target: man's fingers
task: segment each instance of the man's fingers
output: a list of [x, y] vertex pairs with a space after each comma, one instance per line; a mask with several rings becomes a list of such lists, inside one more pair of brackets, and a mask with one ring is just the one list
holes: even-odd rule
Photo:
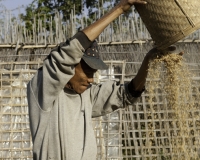
[[175, 51], [176, 49], [176, 47], [174, 46], [169, 46], [167, 50], [170, 51]]
[[178, 54], [181, 56], [185, 53], [183, 51]]
[[138, 4], [147, 4], [147, 2], [145, 2], [147, 1], [137, 0], [133, 3]]
[[162, 54], [171, 53], [176, 50], [176, 47], [174, 46], [169, 46], [169, 47], [163, 50], [160, 50], [161, 55]]
[[124, 13], [125, 12], [129, 10], [131, 6], [135, 5], [139, 4], [137, 5], [143, 4], [141, 5], [147, 4], [147, 2], [143, 0], [121, 0], [120, 3], [121, 3], [121, 7]]

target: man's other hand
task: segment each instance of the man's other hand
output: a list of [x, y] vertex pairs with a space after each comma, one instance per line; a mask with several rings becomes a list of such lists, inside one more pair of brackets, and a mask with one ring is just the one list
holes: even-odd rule
[[[155, 58], [159, 58], [156, 56], [160, 55], [164, 54], [163, 55], [167, 53], [167, 54], [171, 53], [175, 53], [176, 49], [176, 47], [174, 46], [170, 46], [164, 50], [159, 50], [156, 48], [151, 49], [147, 54], [146, 53], [145, 59], [149, 61], [150, 60], [154, 59]], [[183, 56], [184, 52], [183, 51], [178, 54], [182, 56]]]

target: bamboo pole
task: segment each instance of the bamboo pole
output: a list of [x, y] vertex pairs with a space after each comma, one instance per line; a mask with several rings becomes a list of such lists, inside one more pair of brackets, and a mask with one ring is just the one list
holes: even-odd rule
[[[31, 44], [33, 45], [25, 44], [0, 44], [0, 48], [17, 48], [17, 49], [21, 48], [25, 49], [38, 48], [53, 48], [59, 45], [57, 44]], [[152, 43], [153, 45], [153, 41], [151, 39], [149, 40], [140, 40], [130, 41], [114, 42], [110, 41], [112, 42], [100, 42], [97, 44], [102, 45], [116, 45], [123, 44], [121, 45], [126, 44], [139, 44]], [[200, 41], [200, 40], [181, 40], [176, 43], [199, 43]]]
[[48, 45], [49, 44], [45, 45], [22, 45], [20, 46], [16, 44], [13, 45], [0, 45], [0, 48], [17, 48], [17, 49], [21, 48], [22, 49], [23, 48], [24, 49], [39, 48], [53, 48], [59, 45], [54, 44]]

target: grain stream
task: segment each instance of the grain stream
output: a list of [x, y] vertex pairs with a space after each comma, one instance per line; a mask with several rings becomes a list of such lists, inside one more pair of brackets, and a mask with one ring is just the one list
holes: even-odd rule
[[[200, 158], [198, 154], [200, 146], [199, 143], [199, 132], [198, 128], [197, 123], [199, 119], [199, 111], [195, 112], [198, 107], [198, 102], [195, 100], [199, 98], [199, 90], [193, 83], [192, 78], [193, 76], [190, 72], [183, 57], [181, 55], [173, 53], [175, 54], [156, 55], [156, 58], [152, 60], [149, 66], [149, 70], [148, 79], [146, 86], [147, 93], [148, 97], [148, 105], [146, 113], [148, 120], [148, 138], [146, 141], [146, 146], [150, 149], [144, 150], [145, 154], [159, 154], [155, 152], [158, 152], [163, 159], [177, 160], [195, 160]], [[149, 148], [158, 148], [154, 150]]]

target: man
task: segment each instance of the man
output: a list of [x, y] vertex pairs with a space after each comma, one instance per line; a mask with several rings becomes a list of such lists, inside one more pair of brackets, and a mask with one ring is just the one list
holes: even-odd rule
[[144, 5], [146, 2], [139, 0], [122, 0], [119, 4], [113, 8], [110, 12], [94, 23], [76, 34], [72, 38], [53, 50], [45, 61], [42, 68], [41, 67], [27, 86], [27, 93], [29, 109], [30, 125], [33, 143], [33, 154], [34, 160], [44, 160], [48, 159], [59, 160], [95, 160], [97, 151], [95, 138], [93, 133], [93, 129], [90, 118], [104, 115], [134, 102], [140, 96], [144, 89], [147, 74], [148, 64], [152, 54], [158, 51], [155, 49], [151, 50], [146, 56], [136, 77], [129, 83], [119, 85], [118, 83], [111, 81], [96, 85], [92, 84], [93, 80], [93, 76], [97, 69], [106, 69], [107, 67], [99, 57], [98, 52], [97, 43], [94, 41], [105, 28], [110, 23], [121, 14], [125, 12], [134, 4]]

